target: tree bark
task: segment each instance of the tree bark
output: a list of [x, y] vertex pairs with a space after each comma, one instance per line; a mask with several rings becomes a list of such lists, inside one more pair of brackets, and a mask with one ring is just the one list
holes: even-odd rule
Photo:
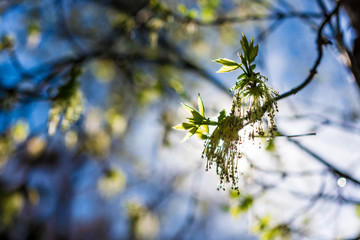
[[350, 56], [351, 64], [350, 68], [354, 75], [356, 82], [360, 89], [360, 1], [358, 0], [342, 0], [341, 3], [343, 8], [344, 8], [348, 15], [352, 26], [356, 33], [356, 36], [353, 43], [353, 48], [350, 54], [353, 56]]

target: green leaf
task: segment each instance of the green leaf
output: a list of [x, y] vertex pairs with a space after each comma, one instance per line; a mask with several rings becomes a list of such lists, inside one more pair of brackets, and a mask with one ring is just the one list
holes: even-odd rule
[[198, 128], [196, 132], [196, 134], [197, 134], [199, 138], [204, 140], [208, 138], [207, 134], [204, 133], [204, 130], [203, 130], [199, 128]]
[[186, 130], [183, 126], [183, 124], [179, 124], [172, 127], [172, 128], [176, 130]]
[[202, 126], [204, 130], [207, 134], [209, 133], [209, 129], [208, 125], [202, 125]]
[[248, 75], [245, 73], [241, 74], [237, 79], [241, 79], [240, 80], [246, 77]]
[[237, 65], [239, 66], [227, 66], [223, 65], [216, 73], [223, 73], [233, 71], [239, 68], [241, 66]]
[[254, 64], [250, 66], [252, 72], [253, 70], [254, 72], [255, 67], [256, 69], [256, 64]]
[[249, 64], [251, 63], [250, 58], [251, 60], [251, 55], [254, 48], [253, 43], [254, 45], [254, 39], [252, 38], [249, 44], [248, 51], [246, 53], [246, 57], [249, 62]]
[[194, 121], [196, 124], [202, 124], [203, 120], [205, 120], [205, 119], [200, 113], [195, 110], [193, 110], [192, 113]]
[[191, 114], [192, 114], [193, 117], [191, 118], [187, 118], [189, 121], [197, 124], [202, 124], [203, 120], [205, 120], [205, 118], [197, 111], [193, 108], [185, 104], [181, 103], [185, 110]]
[[190, 130], [185, 136], [182, 140], [181, 142], [185, 142], [186, 141], [191, 137], [197, 132], [198, 127], [194, 126], [194, 127], [190, 129]]
[[208, 139], [208, 136], [206, 134], [198, 133], [197, 134], [199, 138], [199, 139], [204, 140]]
[[255, 59], [258, 53], [258, 44], [253, 48], [252, 48], [249, 58], [250, 63], [252, 63]]
[[248, 41], [244, 33], [242, 35], [242, 39], [240, 43], [241, 43], [242, 48], [245, 55], [247, 55], [249, 51], [249, 46]]
[[180, 124], [179, 124], [175, 126], [173, 126], [173, 129], [180, 130], [186, 130], [191, 128], [195, 125], [194, 124], [188, 123], [182, 123]]
[[218, 58], [220, 59], [216, 59], [212, 61], [226, 66], [238, 66], [239, 64], [232, 60], [225, 58]]
[[223, 65], [217, 72], [217, 73], [221, 73], [228, 72], [235, 70], [241, 66], [241, 65], [232, 60], [225, 58], [221, 58], [213, 60], [215, 62]]
[[181, 104], [188, 113], [192, 114], [192, 111], [197, 111], [195, 109], [185, 104], [181, 103]]
[[198, 106], [200, 114], [204, 117], [204, 112], [205, 110], [203, 102], [201, 98], [200, 94], [198, 94]]
[[254, 39], [252, 38], [249, 44], [249, 49], [252, 50], [253, 49]]
[[247, 61], [245, 57], [241, 54], [240, 57], [241, 61], [244, 66], [247, 66]]
[[191, 128], [189, 132], [193, 134], [194, 134], [198, 131], [198, 127], [197, 126], [193, 126], [195, 127]]

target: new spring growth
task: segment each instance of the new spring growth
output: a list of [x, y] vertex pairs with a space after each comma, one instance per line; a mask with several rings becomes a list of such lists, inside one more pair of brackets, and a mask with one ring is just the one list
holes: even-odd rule
[[[240, 63], [224, 58], [213, 60], [217, 63], [222, 64], [221, 68], [216, 72], [221, 73], [233, 71], [239, 69], [243, 71], [237, 79], [235, 86], [230, 89], [233, 93], [233, 98], [231, 112], [227, 115], [224, 110], [219, 113], [217, 121], [213, 121], [205, 117], [205, 109], [199, 94], [198, 99], [198, 111], [188, 105], [182, 104], [185, 109], [192, 115], [187, 121], [174, 127], [176, 129], [189, 131], [183, 140], [183, 142], [195, 134], [205, 141], [202, 157], [207, 159], [206, 170], [214, 166], [220, 179], [218, 189], [224, 189], [225, 183], [231, 183], [233, 189], [237, 189], [239, 180], [237, 168], [238, 162], [242, 156], [240, 146], [247, 140], [253, 141], [256, 136], [273, 138], [277, 130], [275, 122], [275, 114], [278, 110], [275, 98], [279, 94], [267, 84], [267, 78], [258, 72], [254, 72], [257, 65], [253, 63], [258, 53], [258, 44], [254, 45], [253, 38], [249, 43], [244, 33], [240, 42], [243, 51], [239, 53]], [[215, 126], [214, 131], [209, 135], [209, 126]], [[244, 126], [249, 126], [245, 132]]]

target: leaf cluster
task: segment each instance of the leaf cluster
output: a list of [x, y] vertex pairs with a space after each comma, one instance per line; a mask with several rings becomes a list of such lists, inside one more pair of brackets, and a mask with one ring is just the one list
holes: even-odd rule
[[[223, 73], [233, 71], [239, 69], [239, 68], [243, 70], [242, 74], [238, 76], [238, 80], [235, 85], [231, 90], [236, 90], [243, 91], [244, 96], [252, 95], [250, 96], [262, 97], [267, 94], [268, 88], [264, 82], [260, 80], [265, 78], [258, 73], [255, 73], [256, 64], [253, 63], [258, 53], [258, 44], [254, 45], [254, 38], [249, 42], [244, 34], [243, 34], [240, 42], [242, 50], [238, 55], [240, 59], [240, 64], [230, 59], [224, 58], [215, 59], [213, 61], [222, 65], [216, 73]], [[188, 130], [189, 132], [182, 141], [185, 141], [196, 133], [201, 139], [207, 139], [209, 131], [208, 126], [211, 125], [220, 125], [226, 117], [225, 109], [219, 113], [217, 122], [208, 120], [210, 119], [204, 117], [204, 105], [199, 94], [198, 101], [199, 112], [187, 105], [183, 104], [183, 106], [192, 116], [191, 118], [187, 118], [189, 122], [185, 122], [174, 127], [174, 129], [181, 130]]]
[[200, 94], [198, 94], [198, 111], [193, 108], [192, 107], [182, 103], [182, 105], [186, 111], [192, 115], [192, 117], [186, 118], [188, 121], [177, 125], [173, 127], [174, 129], [179, 130], [187, 130], [189, 131], [183, 139], [182, 142], [186, 141], [188, 139], [195, 134], [196, 134], [202, 139], [208, 139], [209, 129], [208, 125], [212, 125], [216, 123], [211, 121], [205, 117], [205, 110], [203, 102], [201, 98]]
[[12, 49], [14, 45], [14, 41], [12, 37], [8, 35], [2, 35], [0, 39], [0, 51], [4, 50], [5, 49]]
[[242, 52], [238, 53], [238, 55], [242, 63], [238, 63], [232, 60], [225, 58], [221, 58], [213, 60], [213, 61], [217, 63], [222, 64], [222, 66], [217, 72], [217, 73], [221, 73], [233, 71], [239, 68], [241, 68], [242, 69], [244, 73], [239, 76], [238, 79], [242, 79], [246, 77], [251, 77], [256, 66], [256, 64], [253, 64], [257, 55], [258, 55], [258, 45], [257, 43], [254, 47], [254, 41], [253, 37], [249, 44], [249, 42], [244, 34], [243, 33], [240, 43], [242, 48]]

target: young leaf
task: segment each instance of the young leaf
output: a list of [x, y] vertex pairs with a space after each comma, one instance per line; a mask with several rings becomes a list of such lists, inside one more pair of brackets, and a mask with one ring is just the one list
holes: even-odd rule
[[242, 49], [246, 57], [247, 53], [248, 55], [249, 50], [249, 46], [248, 41], [244, 33], [242, 35], [242, 39], [240, 43], [241, 43]]
[[191, 129], [190, 130], [185, 136], [182, 140], [181, 142], [185, 142], [187, 140], [197, 132], [198, 128], [198, 127], [195, 126]]
[[192, 114], [193, 111], [197, 111], [196, 110], [189, 106], [185, 104], [181, 103], [181, 104], [188, 113]]
[[224, 65], [215, 73], [223, 73], [233, 71], [239, 68], [240, 67], [239, 65], [235, 66], [228, 66]]
[[241, 80], [247, 76], [246, 73], [244, 73], [240, 75], [237, 79], [240, 79]]
[[225, 58], [221, 58], [213, 60], [214, 62], [227, 66], [238, 66], [239, 64], [232, 60]]
[[240, 57], [241, 61], [244, 66], [247, 66], [247, 61], [245, 56], [241, 54]]
[[201, 126], [207, 134], [209, 133], [209, 129], [208, 125], [203, 125]]
[[205, 139], [209, 138], [208, 137], [207, 134], [204, 134], [204, 130], [203, 130], [199, 128], [196, 132], [196, 136], [197, 134], [199, 138], [204, 140]]
[[249, 49], [252, 50], [253, 49], [254, 39], [252, 38], [249, 44]]
[[235, 70], [241, 66], [241, 64], [239, 64], [232, 60], [225, 58], [221, 58], [213, 60], [215, 62], [223, 65], [217, 72], [217, 73], [221, 73], [228, 72]]
[[180, 130], [186, 130], [192, 128], [194, 125], [190, 123], [181, 123], [183, 124], [179, 124], [175, 126], [173, 126], [173, 129]]
[[251, 65], [251, 69], [253, 72], [256, 67], [256, 64], [252, 64], [254, 65]]
[[254, 39], [252, 38], [250, 42], [248, 47], [247, 52], [245, 52], [247, 60], [249, 61], [249, 65], [251, 63], [250, 58], [251, 60], [251, 56], [254, 46], [253, 47], [254, 41]]
[[199, 124], [201, 124], [205, 118], [198, 112], [194, 110], [193, 112], [192, 110], [192, 112], [194, 123]]
[[252, 47], [251, 53], [249, 59], [250, 63], [252, 63], [255, 59], [258, 53], [258, 43], [253, 49]]
[[198, 106], [200, 114], [204, 117], [204, 112], [205, 110], [203, 102], [201, 98], [200, 94], [198, 94]]
[[181, 143], [185, 142], [186, 141], [192, 136], [195, 134], [189, 132], [188, 133], [187, 132], [185, 136], [182, 140]]

